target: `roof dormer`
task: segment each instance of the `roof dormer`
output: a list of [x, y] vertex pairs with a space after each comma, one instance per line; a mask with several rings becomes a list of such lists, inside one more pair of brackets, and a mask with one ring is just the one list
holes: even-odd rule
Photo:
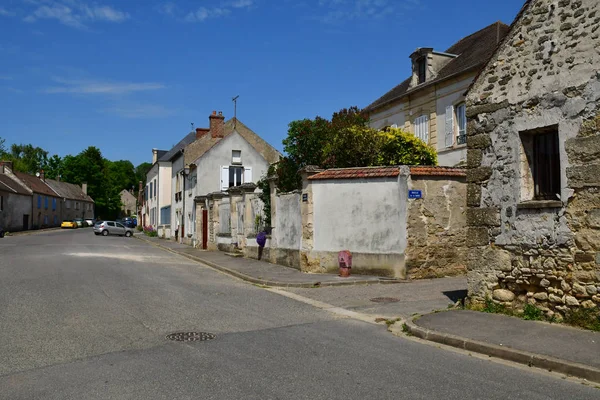
[[410, 55], [412, 62], [412, 77], [410, 87], [414, 87], [430, 81], [436, 78], [439, 71], [451, 60], [457, 57], [457, 55], [433, 51], [433, 48], [419, 48]]

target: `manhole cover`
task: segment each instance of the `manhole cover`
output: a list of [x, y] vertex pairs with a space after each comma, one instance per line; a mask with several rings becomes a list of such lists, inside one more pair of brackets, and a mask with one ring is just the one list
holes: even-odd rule
[[216, 336], [215, 334], [203, 332], [176, 332], [166, 336], [167, 339], [175, 341], [205, 341], [214, 339]]
[[378, 303], [391, 303], [398, 302], [401, 300], [397, 298], [387, 297], [376, 297], [378, 298], [374, 298], [370, 299], [370, 301]]

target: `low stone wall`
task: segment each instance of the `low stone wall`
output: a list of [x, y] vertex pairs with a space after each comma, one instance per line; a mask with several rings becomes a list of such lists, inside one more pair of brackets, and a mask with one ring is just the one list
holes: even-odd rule
[[159, 238], [171, 238], [171, 229], [170, 225], [166, 224], [167, 225], [159, 225], [157, 228], [157, 233]]

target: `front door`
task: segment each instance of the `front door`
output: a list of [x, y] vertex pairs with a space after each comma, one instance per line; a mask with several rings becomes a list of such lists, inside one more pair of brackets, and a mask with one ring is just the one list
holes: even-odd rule
[[23, 215], [23, 230], [28, 230], [29, 228], [28, 221], [29, 223], [29, 215]]
[[204, 209], [203, 211], [202, 209], [202, 249], [207, 249], [208, 229], [208, 210]]

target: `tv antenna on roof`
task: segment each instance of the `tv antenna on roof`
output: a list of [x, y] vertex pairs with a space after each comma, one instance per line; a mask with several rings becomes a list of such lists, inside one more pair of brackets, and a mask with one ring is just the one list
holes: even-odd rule
[[234, 103], [234, 129], [236, 128], [237, 118], [237, 100], [239, 97], [239, 95], [236, 95], [236, 96], [232, 98], [232, 100]]
[[191, 126], [191, 130], [193, 133], [194, 129], [194, 124], [192, 121]]

